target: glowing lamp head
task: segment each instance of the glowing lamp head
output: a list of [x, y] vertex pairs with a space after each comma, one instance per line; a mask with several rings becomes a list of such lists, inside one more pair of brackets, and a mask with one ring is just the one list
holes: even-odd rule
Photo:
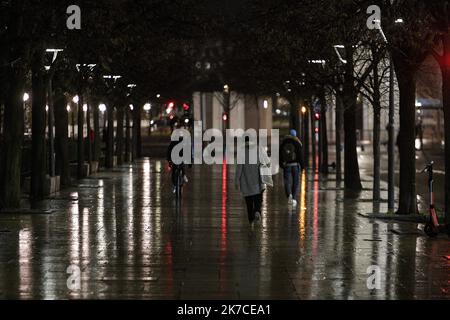
[[302, 114], [305, 114], [307, 111], [307, 109], [304, 105], [301, 109]]
[[28, 93], [24, 93], [23, 97], [23, 101], [26, 102], [28, 101], [30, 97]]
[[69, 104], [66, 106], [67, 113], [68, 112], [72, 111], [71, 110], [71, 108]]
[[88, 106], [89, 105], [85, 104], [83, 106], [83, 111], [86, 112], [88, 111]]
[[225, 112], [223, 115], [223, 121], [227, 121], [228, 120], [228, 116]]
[[99, 109], [103, 114], [106, 110], [107, 109], [105, 104], [101, 103], [99, 106]]
[[150, 103], [146, 103], [143, 108], [144, 108], [144, 111], [150, 111], [151, 109], [151, 104]]
[[73, 97], [72, 101], [77, 104], [79, 103], [79, 96], [77, 95]]

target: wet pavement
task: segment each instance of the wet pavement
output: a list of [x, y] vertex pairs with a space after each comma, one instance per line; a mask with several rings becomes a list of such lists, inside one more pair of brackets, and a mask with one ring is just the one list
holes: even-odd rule
[[[331, 179], [327, 181], [315, 174], [303, 175], [299, 209], [293, 212], [288, 210], [280, 175], [275, 178], [276, 185], [265, 193], [261, 225], [249, 228], [243, 201], [234, 187], [234, 166], [198, 166], [191, 169], [181, 205], [177, 206], [170, 191], [170, 176], [163, 161], [142, 160], [131, 166], [125, 166], [81, 181], [77, 189], [67, 190], [43, 203], [43, 208], [55, 210], [51, 215], [0, 215], [0, 298], [49, 299], [305, 299], [450, 299], [450, 240], [444, 236], [429, 240], [415, 224], [370, 220], [357, 214], [385, 210], [383, 202], [378, 209], [369, 200], [371, 191], [364, 191], [358, 199], [344, 199], [343, 190]], [[368, 288], [368, 267], [379, 271], [378, 289]], [[80, 288], [73, 287], [74, 270], [81, 270]], [[370, 180], [363, 183], [370, 188]]]

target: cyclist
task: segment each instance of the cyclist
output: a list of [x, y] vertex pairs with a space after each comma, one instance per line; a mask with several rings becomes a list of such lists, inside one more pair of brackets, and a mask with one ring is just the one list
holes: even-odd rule
[[[171, 142], [168, 148], [167, 156], [167, 160], [172, 171], [171, 175], [172, 187], [172, 191], [175, 195], [178, 179], [178, 170], [181, 170], [181, 173], [183, 177], [183, 180], [186, 184], [188, 181], [188, 179], [185, 173], [185, 164], [183, 163], [176, 165], [172, 160], [172, 151], [174, 147], [180, 143], [179, 141], [171, 141]], [[183, 152], [181, 150], [180, 157], [184, 156], [183, 155]]]

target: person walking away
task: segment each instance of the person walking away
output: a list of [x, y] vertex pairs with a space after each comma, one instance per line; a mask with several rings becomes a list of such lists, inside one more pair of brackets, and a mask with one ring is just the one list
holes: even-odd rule
[[[178, 182], [178, 170], [181, 170], [181, 172], [183, 179], [184, 183], [188, 183], [188, 179], [186, 175], [186, 171], [185, 168], [186, 164], [182, 163], [178, 165], [175, 164], [172, 158], [172, 152], [175, 146], [183, 142], [177, 141], [171, 141], [168, 148], [167, 153], [167, 160], [169, 164], [169, 166], [171, 170], [172, 192], [172, 193], [176, 194], [176, 186]], [[183, 158], [183, 153], [182, 150], [179, 156]]]
[[[237, 164], [235, 183], [237, 188], [245, 199], [246, 205], [247, 206], [248, 220], [251, 226], [253, 226], [255, 222], [259, 222], [261, 219], [261, 211], [262, 207], [263, 193], [265, 190], [265, 186], [262, 181], [260, 173], [260, 163], [258, 155], [258, 148], [257, 143], [251, 142], [247, 139], [245, 143], [245, 153], [246, 159], [244, 164]], [[256, 163], [251, 163], [250, 156], [252, 153], [257, 155]]]
[[288, 205], [291, 206], [296, 207], [298, 203], [298, 199], [300, 183], [300, 173], [303, 166], [302, 147], [301, 141], [298, 139], [296, 130], [292, 129], [289, 134], [284, 139], [280, 148], [280, 165], [284, 173], [284, 182], [285, 192], [288, 199]]

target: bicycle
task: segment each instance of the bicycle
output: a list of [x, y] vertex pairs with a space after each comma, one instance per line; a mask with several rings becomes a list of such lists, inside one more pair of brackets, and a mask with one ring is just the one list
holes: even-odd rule
[[432, 161], [420, 172], [423, 173], [428, 172], [428, 180], [430, 201], [429, 210], [430, 217], [429, 221], [425, 224], [424, 231], [429, 237], [436, 237], [440, 233], [447, 233], [450, 237], [450, 226], [446, 225], [440, 224], [439, 223], [435, 207], [434, 187], [434, 183], [433, 170], [434, 162]]
[[173, 167], [175, 178], [175, 191], [176, 199], [179, 200], [181, 199], [182, 194], [182, 190], [184, 183], [184, 167], [183, 165], [179, 165]]

